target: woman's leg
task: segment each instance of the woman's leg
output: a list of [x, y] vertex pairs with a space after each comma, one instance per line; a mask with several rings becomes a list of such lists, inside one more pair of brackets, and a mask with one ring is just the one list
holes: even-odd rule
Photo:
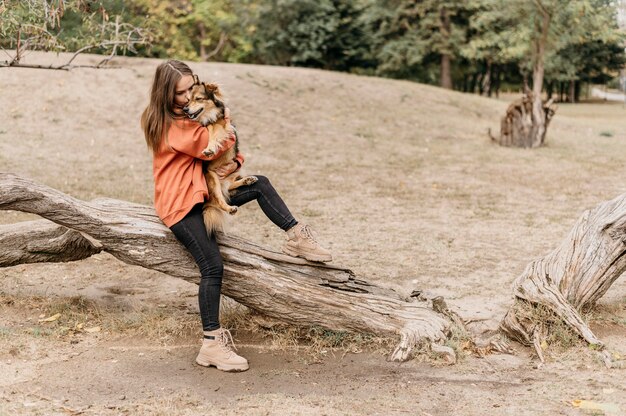
[[199, 365], [208, 366], [212, 365], [223, 371], [244, 371], [249, 368], [247, 360], [235, 353], [231, 347], [232, 339], [229, 331], [220, 327], [219, 316], [221, 285], [224, 270], [222, 260], [214, 234], [207, 235], [202, 213], [202, 204], [198, 204], [180, 221], [170, 228], [180, 242], [187, 248], [194, 258], [200, 270], [201, 278], [199, 286], [198, 299], [204, 335], [203, 343], [196, 360]]
[[267, 177], [259, 175], [255, 175], [259, 180], [253, 184], [240, 187], [235, 192], [230, 198], [231, 205], [241, 206], [253, 200], [257, 200], [261, 208], [266, 215], [272, 222], [285, 231], [293, 227], [298, 223], [293, 216], [282, 199], [269, 181]]
[[311, 230], [307, 225], [299, 223], [295, 219], [280, 196], [271, 184], [267, 177], [257, 175], [258, 181], [251, 185], [243, 186], [237, 189], [230, 199], [230, 203], [234, 205], [239, 206], [256, 199], [263, 211], [270, 220], [280, 228], [287, 232], [287, 242], [282, 248], [283, 252], [295, 257], [302, 257], [308, 260], [313, 261], [327, 262], [332, 260], [332, 256], [330, 252], [319, 245], [314, 236]]
[[223, 265], [221, 256], [214, 234], [208, 235], [204, 223], [202, 213], [202, 204], [198, 204], [180, 221], [170, 228], [180, 242], [187, 248], [194, 258], [200, 271], [201, 277], [198, 295], [200, 314], [204, 331], [212, 331], [220, 328], [219, 317], [221, 286], [223, 271]]

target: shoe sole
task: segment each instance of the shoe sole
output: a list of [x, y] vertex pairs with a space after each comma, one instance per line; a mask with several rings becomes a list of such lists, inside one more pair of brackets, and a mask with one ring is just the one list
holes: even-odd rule
[[296, 251], [292, 251], [290, 248], [283, 247], [282, 250], [284, 253], [289, 255], [293, 257], [298, 257], [303, 258], [309, 261], [318, 262], [328, 262], [332, 261], [332, 255], [325, 256], [321, 255], [317, 255], [309, 253], [301, 253]]
[[223, 365], [221, 366], [217, 364], [210, 362], [202, 362], [198, 360], [196, 360], [196, 364], [205, 367], [215, 366], [217, 369], [226, 372], [241, 372], [245, 371], [249, 369], [249, 365], [242, 366], [232, 365]]

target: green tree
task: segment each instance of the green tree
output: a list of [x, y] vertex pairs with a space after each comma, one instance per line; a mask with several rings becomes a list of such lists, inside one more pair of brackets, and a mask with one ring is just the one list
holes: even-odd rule
[[206, 61], [210, 59], [231, 62], [238, 62], [245, 58], [251, 51], [251, 44], [246, 33], [247, 27], [243, 27], [236, 11], [241, 1], [229, 0], [133, 0], [126, 2], [135, 8], [134, 14], [145, 16], [146, 25], [157, 34], [150, 54], [156, 57]]
[[[591, 40], [605, 42], [617, 37], [615, 30], [615, 7], [613, 2], [605, 0], [526, 0], [514, 2], [503, 0], [479, 0], [482, 13], [481, 18], [492, 24], [485, 26], [494, 28], [493, 32], [487, 29], [481, 31], [482, 35], [474, 37], [477, 43], [483, 42], [476, 51], [492, 50], [509, 58], [519, 60], [521, 70], [532, 73], [532, 123], [524, 134], [527, 145], [534, 147], [541, 145], [544, 141], [547, 127], [546, 112], [541, 99], [546, 68], [550, 68], [550, 63], [558, 53], [569, 45], [581, 45]], [[495, 24], [500, 21], [506, 21], [509, 26], [503, 30], [498, 30]]]
[[254, 34], [254, 58], [256, 62], [279, 65], [305, 66], [344, 71], [348, 71], [356, 67], [365, 68], [372, 64], [367, 54], [369, 50], [367, 35], [359, 18], [361, 11], [354, 0], [270, 0], [260, 8]]
[[469, 2], [457, 0], [426, 0], [418, 2], [413, 0], [369, 0], [364, 15], [364, 19], [373, 34], [373, 50], [378, 62], [377, 72], [382, 75], [419, 80], [438, 84], [445, 88], [452, 88], [452, 63], [459, 55], [459, 47], [465, 43], [469, 13]]

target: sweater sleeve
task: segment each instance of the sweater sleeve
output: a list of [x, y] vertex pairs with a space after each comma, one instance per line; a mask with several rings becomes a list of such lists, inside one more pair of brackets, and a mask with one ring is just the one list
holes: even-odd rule
[[238, 152], [235, 158], [235, 161], [238, 165], [238, 170], [241, 168], [245, 160], [245, 158], [243, 154]]
[[205, 156], [202, 152], [208, 145], [209, 137], [208, 129], [199, 124], [190, 128], [181, 129], [177, 132], [175, 132], [180, 134], [170, 134], [168, 138], [170, 146], [177, 151], [192, 157], [204, 160], [212, 160], [221, 156], [222, 154], [233, 146], [235, 142], [234, 136], [227, 138], [217, 153], [209, 157]]

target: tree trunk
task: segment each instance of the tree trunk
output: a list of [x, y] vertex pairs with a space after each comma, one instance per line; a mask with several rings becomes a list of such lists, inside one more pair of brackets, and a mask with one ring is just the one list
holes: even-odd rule
[[492, 76], [492, 66], [491, 61], [488, 60], [487, 63], [485, 74], [482, 80], [482, 88], [483, 94], [487, 96], [491, 96], [491, 92], [492, 84], [491, 80]]
[[[590, 344], [602, 346], [601, 342], [593, 333], [580, 316], [580, 310], [593, 306], [607, 291], [610, 287], [626, 270], [626, 193], [583, 213], [569, 234], [559, 247], [545, 257], [530, 263], [514, 283], [515, 303], [501, 323], [501, 329], [511, 338], [526, 345], [540, 345], [541, 339], [549, 330], [543, 321], [537, 319], [537, 315], [532, 313], [534, 307], [539, 305], [547, 307]], [[540, 349], [538, 353], [541, 359]]]
[[[223, 294], [262, 314], [291, 324], [321, 327], [332, 330], [367, 333], [383, 336], [400, 336], [400, 341], [389, 359], [396, 361], [405, 361], [415, 346], [423, 341], [432, 343], [445, 340], [452, 321], [448, 315], [434, 311], [428, 302], [406, 302], [395, 291], [373, 285], [355, 276], [352, 271], [339, 267], [309, 262], [270, 251], [236, 237], [220, 235], [218, 236], [225, 267]], [[0, 173], [0, 209], [23, 211], [37, 214], [59, 225], [55, 226], [39, 221], [1, 228], [3, 252], [10, 245], [10, 253], [1, 257], [2, 265], [11, 265], [17, 262], [71, 260], [58, 254], [81, 248], [73, 257], [82, 258], [100, 250], [108, 252], [123, 262], [159, 271], [195, 283], [199, 282], [199, 272], [191, 256], [162, 223], [150, 207], [112, 199], [99, 199], [89, 202], [81, 201], [41, 184], [8, 173]], [[54, 237], [48, 255], [34, 254], [47, 251], [45, 241], [50, 236]], [[18, 228], [23, 231], [21, 236], [15, 235]]]
[[502, 72], [502, 68], [500, 66], [496, 66], [495, 86], [495, 92], [496, 98], [499, 98], [499, 93], [501, 85]]
[[569, 99], [570, 103], [575, 103], [575, 82], [574, 80], [570, 80], [569, 85]]
[[[441, 87], [448, 89], [452, 89], [451, 66], [451, 55], [449, 51], [442, 51], [441, 56], [441, 66], [440, 83]], [[449, 45], [450, 29], [450, 18], [446, 8], [443, 6], [440, 10], [440, 22], [441, 26], [440, 32], [444, 43], [447, 47]]]
[[199, 22], [197, 27], [200, 35], [200, 46], [199, 44], [200, 49], [199, 53], [201, 62], [202, 61], [207, 61], [208, 57], [208, 53], [207, 53], [205, 44], [204, 43], [205, 40], [207, 35], [206, 32], [206, 28], [203, 22]]
[[474, 74], [473, 72], [471, 79], [469, 92], [473, 93], [472, 94], [476, 92], [477, 78], [478, 80], [478, 74], [476, 71]]
[[440, 78], [441, 88], [452, 89], [451, 68], [450, 70], [451, 64], [451, 59], [449, 55], [441, 55], [441, 80]]
[[551, 17], [546, 11], [542, 9], [542, 18], [539, 29], [541, 35], [533, 43], [535, 60], [533, 71], [533, 88], [531, 93], [525, 88], [526, 93], [522, 99], [511, 104], [501, 122], [500, 138], [491, 136], [493, 140], [504, 146], [532, 148], [540, 147], [544, 143], [548, 125], [557, 108], [552, 106], [552, 100], [543, 103], [541, 96], [544, 74], [544, 58]]

